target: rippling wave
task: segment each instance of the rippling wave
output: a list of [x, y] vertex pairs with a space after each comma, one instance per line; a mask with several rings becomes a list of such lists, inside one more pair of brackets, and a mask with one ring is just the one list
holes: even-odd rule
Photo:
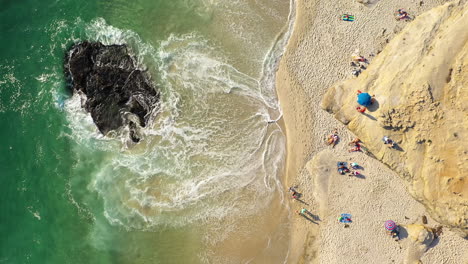
[[122, 140], [127, 138], [117, 134], [104, 137], [99, 134], [89, 114], [81, 109], [82, 99], [77, 93], [65, 103], [72, 138], [78, 143], [76, 150], [86, 152], [101, 151], [105, 153], [105, 159], [94, 173], [91, 187], [101, 195], [105, 204], [105, 214], [110, 222], [129, 228], [146, 229], [159, 225], [179, 226], [189, 223], [210, 221], [227, 217], [246, 216], [263, 208], [270, 202], [273, 193], [281, 187], [278, 175], [284, 157], [284, 137], [279, 127], [271, 121], [268, 104], [264, 101], [266, 95], [261, 93], [261, 82], [237, 70], [226, 62], [221, 51], [200, 36], [193, 34], [178, 36], [173, 34], [156, 49], [142, 41], [134, 32], [121, 30], [106, 24], [103, 19], [97, 19], [85, 28], [88, 38], [108, 44], [127, 44], [138, 59], [139, 64], [157, 66], [149, 69], [162, 93], [161, 111], [154, 114], [150, 124], [145, 131], [144, 141], [136, 146]]

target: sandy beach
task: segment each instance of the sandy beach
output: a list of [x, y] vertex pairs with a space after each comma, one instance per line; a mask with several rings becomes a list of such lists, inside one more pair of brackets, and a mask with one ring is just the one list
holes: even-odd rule
[[[428, 216], [424, 207], [409, 194], [403, 180], [385, 165], [363, 153], [348, 153], [348, 142], [355, 137], [345, 126], [319, 106], [326, 90], [336, 82], [352, 78], [350, 63], [351, 54], [357, 50], [370, 61], [372, 68], [372, 60], [399, 31], [411, 22], [397, 21], [393, 12], [402, 7], [414, 17], [448, 1], [371, 0], [367, 6], [351, 0], [323, 1], [313, 1], [297, 0], [294, 30], [277, 72], [277, 90], [281, 105], [286, 129], [288, 152], [286, 168], [286, 185], [296, 186], [303, 202], [291, 200], [291, 215], [292, 229], [288, 263], [369, 263], [468, 263], [468, 241], [447, 229], [429, 246], [423, 249], [412, 243], [411, 234], [402, 236], [401, 241], [395, 241], [385, 233], [384, 222], [391, 219], [411, 232], [412, 224], [422, 224], [422, 217], [427, 215], [429, 228], [440, 225]], [[336, 173], [337, 161], [356, 162], [363, 167], [362, 177], [351, 177]], [[326, 145], [325, 138], [336, 128], [341, 139], [334, 149]], [[353, 222], [346, 227], [337, 220], [341, 213], [351, 213]], [[354, 14], [355, 22], [340, 21], [341, 14]], [[303, 207], [312, 212], [307, 218], [295, 214]]]

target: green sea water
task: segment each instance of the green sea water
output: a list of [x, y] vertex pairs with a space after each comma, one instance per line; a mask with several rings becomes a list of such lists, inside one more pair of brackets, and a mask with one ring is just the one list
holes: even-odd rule
[[[0, 172], [1, 176], [0, 263], [237, 263], [250, 261], [261, 264], [268, 254], [276, 260], [285, 259], [287, 247], [284, 242], [272, 242], [284, 236], [287, 230], [282, 194], [281, 173], [284, 155], [284, 135], [274, 121], [281, 116], [273, 85], [274, 66], [280, 51], [276, 45], [288, 29], [289, 1], [273, 1], [138, 0], [84, 1], [54, 0], [23, 1], [3, 1], [0, 10], [0, 35], [2, 39], [0, 51]], [[104, 137], [98, 133], [89, 116], [79, 105], [82, 99], [66, 91], [63, 73], [64, 53], [72, 44], [84, 39], [101, 41], [107, 44], [127, 44], [141, 66], [148, 70], [162, 93], [162, 111], [155, 113], [141, 145], [132, 145], [119, 133]], [[259, 245], [263, 253], [242, 254], [241, 244], [258, 243], [250, 240], [256, 226], [262, 226], [278, 214], [282, 220], [273, 225]], [[277, 208], [259, 218], [258, 212], [268, 212], [267, 208]]]

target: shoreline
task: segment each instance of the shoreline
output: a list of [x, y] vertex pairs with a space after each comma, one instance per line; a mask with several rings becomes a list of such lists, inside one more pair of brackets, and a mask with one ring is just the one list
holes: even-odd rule
[[[296, 49], [300, 40], [298, 36], [305, 26], [305, 21], [307, 21], [303, 0], [294, 0], [295, 9], [296, 11], [294, 24], [292, 28], [292, 32], [281, 58], [276, 75], [276, 91], [282, 112], [282, 116], [281, 121], [286, 139], [286, 156], [284, 172], [285, 187], [292, 186], [297, 180], [297, 175], [306, 162], [307, 153], [310, 149], [300, 143], [308, 137], [306, 128], [301, 126], [302, 122], [295, 121], [299, 118], [298, 113], [304, 111], [306, 107], [305, 97], [307, 96], [298, 83], [294, 80], [289, 72], [289, 68], [286, 62], [291, 55], [290, 53]], [[293, 206], [290, 206], [290, 219], [291, 223], [290, 236], [289, 251], [288, 257], [285, 263], [300, 263], [309, 245], [302, 246], [301, 244], [307, 244], [307, 237], [306, 232], [312, 232], [312, 237], [316, 237], [319, 231], [319, 227], [313, 226], [309, 229], [306, 227], [298, 224], [295, 218]], [[312, 243], [314, 243], [312, 251], [317, 252], [318, 248], [319, 238]], [[299, 104], [290, 98], [295, 97], [302, 101]], [[302, 121], [311, 117], [307, 115]], [[303, 248], [303, 250], [294, 250], [298, 248]], [[295, 87], [296, 91], [290, 91]]]
[[[441, 0], [424, 1], [424, 5], [418, 5], [401, 0], [384, 1], [373, 1], [371, 5], [365, 6], [356, 2], [341, 0], [331, 3], [321, 0], [312, 3], [301, 0], [295, 0], [296, 16], [292, 33], [279, 63], [276, 75], [276, 91], [283, 115], [284, 131], [286, 136], [285, 187], [297, 185], [299, 192], [303, 193], [303, 200], [310, 204], [305, 208], [321, 217], [317, 224], [313, 224], [295, 215], [295, 211], [305, 206], [295, 201], [290, 202], [290, 219], [291, 223], [289, 253], [287, 263], [337, 263], [347, 258], [350, 263], [368, 263], [361, 260], [374, 259], [380, 263], [402, 263], [408, 247], [404, 244], [387, 242], [388, 238], [382, 230], [380, 220], [390, 217], [402, 224], [418, 223], [423, 215], [426, 215], [425, 208], [408, 194], [405, 182], [394, 172], [378, 161], [361, 153], [348, 153], [346, 142], [355, 137], [349, 130], [332, 116], [321, 109], [320, 104], [323, 96], [329, 87], [335, 83], [351, 78], [349, 63], [351, 54], [358, 48], [366, 58], [370, 54], [378, 54], [393, 37], [405, 26], [405, 22], [393, 20], [393, 11], [400, 6], [415, 16], [445, 2]], [[440, 239], [439, 245], [424, 255], [422, 259], [424, 263], [431, 263], [442, 260], [441, 254], [457, 251], [461, 253], [443, 260], [447, 263], [458, 263], [456, 257], [468, 255], [468, 250], [462, 248], [467, 243], [447, 229]], [[337, 160], [356, 161], [366, 167], [366, 178], [362, 180], [347, 177], [343, 179], [336, 176], [333, 167]], [[343, 227], [336, 222], [336, 214], [348, 209], [357, 220], [353, 226], [366, 227], [357, 234], [350, 232], [353, 228], [343, 231]], [[333, 150], [324, 144], [324, 137], [336, 128], [342, 140]], [[339, 20], [339, 14], [350, 11], [358, 17], [354, 23], [344, 23]], [[337, 241], [338, 237], [360, 244], [350, 246]], [[439, 224], [430, 218], [429, 224], [435, 225]], [[367, 191], [382, 188], [382, 192]], [[373, 247], [373, 242], [382, 244]], [[327, 167], [319, 165], [329, 162]], [[339, 249], [342, 245], [347, 249]]]

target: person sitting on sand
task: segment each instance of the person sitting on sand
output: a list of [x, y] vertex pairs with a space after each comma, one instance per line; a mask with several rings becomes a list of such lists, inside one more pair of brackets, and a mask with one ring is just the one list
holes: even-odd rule
[[353, 145], [357, 144], [361, 142], [359, 138], [354, 138], [353, 140], [348, 143], [348, 145]]
[[357, 163], [353, 162], [354, 163], [350, 163], [351, 168], [355, 169], [359, 168], [359, 165]]
[[333, 149], [337, 143], [339, 139], [337, 132], [337, 130], [334, 130], [329, 136], [327, 140], [327, 144], [332, 145]]
[[355, 170], [351, 172], [350, 172], [349, 176], [351, 177], [352, 176], [356, 176], [361, 175], [361, 174], [359, 171]]
[[364, 113], [365, 112], [367, 108], [365, 107], [361, 107], [359, 106], [355, 109], [360, 113]]
[[382, 140], [384, 141], [384, 144], [388, 145], [389, 148], [394, 148], [395, 146], [395, 142], [386, 136], [384, 136]]
[[347, 151], [350, 152], [354, 152], [361, 151], [361, 147], [359, 143], [355, 144], [355, 146], [349, 150]]
[[390, 231], [387, 230], [387, 234], [391, 236], [393, 238], [397, 238], [398, 241], [399, 237], [399, 226], [396, 226], [394, 230]]

